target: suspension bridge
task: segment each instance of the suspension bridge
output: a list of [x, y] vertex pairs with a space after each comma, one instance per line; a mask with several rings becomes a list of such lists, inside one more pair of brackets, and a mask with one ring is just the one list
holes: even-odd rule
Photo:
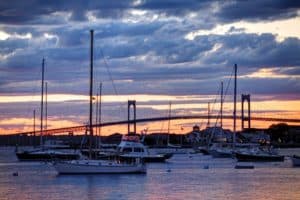
[[[137, 123], [154, 122], [158, 121], [175, 120], [199, 119], [207, 119], [207, 115], [184, 115], [180, 116], [162, 117], [144, 118], [133, 120], [116, 121], [112, 122], [106, 122], [99, 124], [93, 124], [93, 128], [102, 127], [113, 126], [118, 125], [122, 125], [135, 122]], [[43, 130], [43, 132], [42, 130], [43, 135], [49, 135], [61, 133], [66, 133], [82, 131], [86, 131], [89, 129], [88, 125], [84, 125], [80, 126], [66, 127], [53, 129]], [[275, 118], [267, 117], [257, 117], [253, 116], [250, 120], [257, 121], [273, 122], [290, 123], [299, 123], [300, 125], [300, 119]], [[19, 134], [27, 134], [29, 135], [34, 134], [38, 135], [42, 132], [41, 131], [39, 130], [35, 131], [18, 133]], [[210, 119], [218, 119], [221, 117], [218, 115], [212, 115], [211, 114]], [[233, 119], [233, 116], [229, 115], [225, 115], [224, 114], [223, 119]], [[237, 115], [237, 119], [242, 119], [242, 117]]]

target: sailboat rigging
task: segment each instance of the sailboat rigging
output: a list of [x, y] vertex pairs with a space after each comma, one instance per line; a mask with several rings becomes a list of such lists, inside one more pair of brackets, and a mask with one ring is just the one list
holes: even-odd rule
[[139, 159], [135, 159], [136, 162], [126, 163], [122, 163], [117, 161], [97, 160], [92, 160], [93, 136], [93, 123], [92, 119], [93, 107], [92, 103], [93, 97], [93, 38], [94, 32], [92, 29], [90, 32], [91, 39], [90, 72], [90, 88], [89, 95], [90, 93], [89, 110], [89, 150], [89, 159], [75, 160], [73, 161], [55, 162], [54, 165], [55, 168], [59, 174], [94, 174], [105, 173], [103, 174], [112, 173], [146, 173], [146, 165]]
[[[44, 107], [44, 86], [45, 88], [44, 81], [45, 61], [43, 57], [42, 64], [42, 72], [41, 93], [41, 100], [40, 131], [40, 147], [38, 148], [34, 148], [30, 150], [16, 151], [16, 155], [19, 161], [50, 161], [54, 159], [62, 160], [66, 160], [73, 159], [71, 160], [79, 159], [79, 154], [75, 152], [68, 152], [58, 151], [48, 148], [47, 149], [44, 145], [43, 137], [44, 123], [43, 125], [44, 117]], [[34, 133], [34, 137], [35, 135], [35, 109], [33, 115], [34, 119], [33, 126]], [[45, 89], [47, 95], [47, 83]], [[47, 118], [47, 108], [46, 110], [46, 120]], [[47, 98], [46, 96], [46, 100], [47, 102]]]

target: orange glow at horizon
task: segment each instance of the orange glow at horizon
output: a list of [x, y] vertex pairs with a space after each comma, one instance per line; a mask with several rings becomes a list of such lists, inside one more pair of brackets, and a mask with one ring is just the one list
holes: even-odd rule
[[[208, 95], [177, 96], [157, 95], [121, 95], [116, 98], [116, 96], [104, 95], [104, 102], [121, 102], [125, 103], [129, 99], [136, 99], [137, 101], [137, 110], [146, 108], [161, 112], [160, 117], [163, 116], [168, 117], [169, 101], [172, 100], [172, 116], [181, 115], [207, 115], [207, 103], [194, 103], [196, 101], [212, 101], [212, 98]], [[300, 100], [264, 100], [262, 101], [251, 101], [251, 116], [262, 117], [284, 118], [289, 119], [299, 119], [300, 113]], [[33, 130], [33, 117], [11, 117], [6, 119], [4, 115], [0, 121], [0, 134], [12, 134], [22, 132], [28, 132]], [[86, 124], [87, 116], [78, 115], [74, 116], [48, 116], [48, 129], [52, 129], [65, 127], [80, 126]], [[206, 120], [197, 120], [172, 120], [170, 130], [175, 133], [182, 133], [188, 129], [191, 130], [194, 124], [202, 125], [201, 128], [205, 128], [206, 124]], [[167, 123], [165, 120], [160, 122], [155, 122], [138, 124], [137, 133], [147, 127], [149, 132], [166, 132]], [[57, 101], [80, 100], [87, 100], [87, 96], [81, 95], [50, 95], [49, 100]], [[103, 135], [109, 135], [116, 132], [127, 133], [127, 125], [117, 126], [103, 127], [102, 130]], [[22, 101], [31, 101], [33, 97], [26, 96], [26, 98], [22, 100], [23, 96], [13, 97], [15, 96], [0, 96], [0, 103], [7, 103], [11, 100], [15, 103], [25, 103]], [[257, 128], [267, 128], [272, 124], [278, 122], [270, 122], [252, 121], [251, 126]], [[233, 102], [226, 102], [224, 105], [224, 115], [232, 115]], [[210, 108], [213, 108], [212, 115], [218, 115], [220, 103], [217, 103]], [[224, 127], [232, 130], [232, 120], [224, 120]], [[239, 117], [241, 110], [241, 103], [237, 103], [237, 114]], [[39, 130], [39, 119], [36, 119], [36, 130]], [[148, 116], [137, 116], [137, 118], [157, 117], [159, 116]], [[36, 101], [40, 101], [39, 95], [33, 98]], [[240, 130], [240, 122], [237, 122], [237, 129]], [[143, 104], [143, 102], [151, 102], [151, 105]], [[211, 124], [215, 125], [215, 120], [211, 119]], [[103, 121], [107, 121], [106, 117], [102, 115]], [[126, 116], [126, 114], [122, 112], [122, 116]], [[188, 103], [191, 99], [193, 103]], [[165, 101], [163, 102], [154, 102], [156, 101]], [[247, 108], [247, 104], [245, 104], [245, 108]], [[127, 119], [119, 119], [123, 121]], [[103, 107], [105, 108], [105, 103]]]
[[[184, 120], [171, 120], [170, 125], [170, 133], [181, 134], [185, 134], [191, 131], [194, 125], [198, 125], [201, 129], [205, 129], [207, 126], [207, 119], [186, 119]], [[21, 132], [29, 132], [33, 131], [32, 121], [31, 119], [17, 118], [13, 118], [15, 119], [10, 119], [4, 122], [0, 120], [1, 124], [9, 125], [17, 123], [23, 124], [23, 128], [0, 128], [0, 134], [13, 134]], [[137, 133], [141, 133], [142, 131], [146, 129], [148, 134], [153, 133], [168, 133], [168, 122], [166, 119], [165, 121], [155, 122], [151, 122], [137, 123]], [[69, 120], [48, 120], [48, 129], [52, 129], [66, 127], [80, 126], [84, 124], [77, 123]], [[127, 134], [127, 125], [114, 125], [114, 126], [101, 127], [101, 135], [104, 136], [110, 135], [116, 133]], [[272, 122], [258, 121], [252, 120], [250, 125], [254, 128], [267, 128], [271, 125], [281, 122]], [[233, 124], [233, 119], [223, 119], [223, 128], [232, 130]], [[215, 125], [219, 126], [219, 120], [216, 124], [216, 119], [210, 119], [210, 125], [211, 127]], [[241, 130], [241, 121], [237, 118], [237, 130]], [[290, 125], [300, 125], [300, 123], [287, 123]], [[73, 133], [76, 134], [85, 134], [84, 131]], [[39, 124], [36, 124], [36, 130], [39, 130]], [[245, 121], [245, 127], [247, 124]], [[96, 133], [96, 128], [94, 130]], [[61, 134], [66, 134], [65, 132]]]

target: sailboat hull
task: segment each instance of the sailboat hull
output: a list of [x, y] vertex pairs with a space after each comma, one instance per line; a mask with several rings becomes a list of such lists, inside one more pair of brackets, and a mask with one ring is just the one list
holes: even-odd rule
[[172, 153], [170, 156], [169, 154], [165, 156], [166, 155], [129, 155], [131, 154], [127, 155], [126, 154], [124, 155], [120, 155], [120, 159], [124, 161], [129, 160], [137, 159], [137, 158], [141, 159], [145, 162], [147, 163], [158, 162], [164, 162], [172, 156]]
[[73, 153], [67, 153], [48, 151], [43, 151], [31, 152], [26, 151], [22, 152], [17, 152], [16, 155], [19, 161], [42, 161], [61, 160], [75, 160], [80, 158], [79, 154]]
[[97, 161], [85, 160], [87, 161], [83, 161], [59, 162], [55, 163], [54, 166], [56, 170], [59, 174], [120, 174], [139, 173], [146, 173], [146, 166], [143, 164], [118, 164], [111, 162], [104, 162], [104, 163]]
[[284, 156], [278, 155], [268, 155], [252, 154], [236, 153], [236, 157], [239, 162], [283, 162], [284, 160]]

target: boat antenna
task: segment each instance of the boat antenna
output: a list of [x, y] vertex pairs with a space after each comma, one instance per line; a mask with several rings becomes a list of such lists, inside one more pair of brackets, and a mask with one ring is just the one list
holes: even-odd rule
[[40, 115], [41, 113], [40, 120], [40, 146], [43, 146], [43, 105], [44, 89], [44, 74], [45, 62], [45, 58], [43, 58], [42, 63], [42, 77], [41, 92], [41, 111]]
[[233, 146], [235, 149], [236, 135], [236, 103], [237, 87], [237, 64], [235, 64], [234, 67], [234, 108], [233, 115], [234, 119], [233, 123], [234, 121], [233, 128], [233, 145], [235, 146]]
[[92, 119], [93, 107], [92, 103], [93, 99], [93, 38], [94, 30], [90, 30], [90, 84], [89, 93], [90, 97], [89, 110], [89, 129], [90, 133], [89, 146], [89, 156], [91, 160], [92, 155], [91, 150], [92, 152], [92, 147], [93, 131], [93, 127], [92, 123], [93, 123]]

